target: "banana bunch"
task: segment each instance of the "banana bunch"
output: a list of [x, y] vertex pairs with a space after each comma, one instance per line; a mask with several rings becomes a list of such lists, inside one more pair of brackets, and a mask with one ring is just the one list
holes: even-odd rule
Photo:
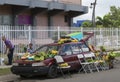
[[22, 54], [24, 55], [20, 58], [23, 60], [27, 59], [28, 58], [30, 54], [28, 53], [24, 53], [26, 54]]
[[103, 59], [106, 61], [109, 61], [109, 55], [103, 55]]
[[36, 54], [34, 58], [34, 60], [39, 61], [43, 61], [47, 55], [46, 56], [45, 52], [40, 52]]
[[78, 40], [77, 39], [73, 39], [72, 42], [78, 42]]
[[54, 50], [53, 51], [52, 49], [51, 54], [56, 55], [58, 54], [58, 51]]
[[58, 66], [62, 67], [67, 67], [68, 65], [68, 63], [63, 63]]
[[37, 54], [34, 58], [34, 60], [39, 61], [43, 61], [45, 59], [44, 56], [37, 56]]
[[110, 52], [109, 54], [109, 58], [112, 59], [114, 59], [116, 55], [114, 52]]
[[58, 44], [62, 44], [68, 39], [60, 39], [58, 42]]

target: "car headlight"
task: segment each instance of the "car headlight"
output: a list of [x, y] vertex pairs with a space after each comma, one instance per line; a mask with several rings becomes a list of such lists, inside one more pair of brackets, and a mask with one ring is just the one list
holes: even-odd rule
[[44, 66], [46, 65], [42, 62], [38, 62], [40, 63], [33, 63], [32, 66]]
[[11, 64], [14, 66], [18, 66], [20, 64], [16, 63]]

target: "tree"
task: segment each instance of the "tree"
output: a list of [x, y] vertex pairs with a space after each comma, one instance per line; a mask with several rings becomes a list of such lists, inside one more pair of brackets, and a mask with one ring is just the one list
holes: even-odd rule
[[92, 23], [90, 21], [86, 21], [84, 22], [83, 22], [81, 26], [84, 27], [92, 27]]
[[120, 27], [120, 8], [118, 7], [117, 9], [115, 6], [111, 6], [110, 8], [110, 12], [107, 14], [102, 17], [104, 18], [102, 18], [98, 16], [96, 19], [97, 19], [96, 24], [97, 26], [101, 25], [103, 27]]

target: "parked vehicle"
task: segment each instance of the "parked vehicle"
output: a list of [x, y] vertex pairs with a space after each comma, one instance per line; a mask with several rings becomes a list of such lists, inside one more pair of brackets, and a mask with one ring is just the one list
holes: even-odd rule
[[[49, 54], [49, 57], [47, 57], [41, 60], [42, 61], [34, 60], [17, 60], [14, 62], [12, 67], [11, 68], [12, 73], [18, 75], [20, 75], [22, 77], [26, 77], [36, 75], [46, 75], [51, 78], [52, 78], [56, 77], [58, 72], [60, 71], [58, 70], [57, 69], [57, 65], [53, 55], [51, 57]], [[57, 43], [53, 43], [44, 45], [39, 48], [36, 50], [34, 51], [37, 52], [43, 52], [47, 54], [48, 52], [52, 50], [56, 50], [57, 52], [56, 56], [57, 55], [61, 55], [63, 57], [64, 61], [68, 63], [71, 67], [70, 66], [70, 70], [78, 70], [82, 67], [81, 66], [77, 57], [78, 54], [82, 54], [87, 55], [92, 53], [87, 45], [84, 41], [79, 41], [81, 42], [69, 42], [61, 44]]]
[[[12, 73], [18, 75], [22, 76], [20, 77], [25, 77], [31, 75], [47, 75], [52, 78], [52, 77], [56, 77], [57, 75], [58, 70], [57, 69], [56, 62], [54, 58], [55, 57], [50, 57], [42, 61], [36, 61], [20, 60], [16, 60], [11, 69]], [[53, 49], [58, 51], [58, 55], [61, 55], [63, 57], [64, 61], [68, 63], [71, 67], [70, 70], [79, 70], [80, 68], [80, 64], [77, 58], [77, 55], [82, 53], [86, 54], [90, 54], [91, 53], [87, 45], [85, 44], [84, 43], [84, 42], [73, 42], [71, 43], [67, 43], [60, 45], [57, 43], [55, 43], [44, 45], [37, 49], [36, 52], [46, 52], [46, 53], [51, 50], [53, 50]]]

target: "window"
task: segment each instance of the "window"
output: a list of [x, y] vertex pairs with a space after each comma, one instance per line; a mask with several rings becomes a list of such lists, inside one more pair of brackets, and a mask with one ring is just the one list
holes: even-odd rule
[[0, 14], [0, 25], [2, 25], [2, 16]]
[[41, 52], [46, 52], [46, 51], [48, 47], [49, 46], [45, 46], [43, 47], [38, 51]]
[[89, 49], [87, 45], [85, 44], [79, 44], [79, 47], [84, 51], [82, 52], [86, 52], [90, 50]]
[[11, 25], [12, 23], [12, 17], [9, 15], [0, 15], [0, 25]]
[[67, 44], [63, 46], [61, 53], [61, 55], [71, 55], [72, 53], [71, 49], [71, 45], [69, 44]]
[[6, 25], [10, 25], [12, 23], [11, 20], [11, 16], [7, 15], [4, 15], [3, 18], [3, 24]]
[[59, 50], [59, 46], [55, 45], [55, 46], [50, 45], [52, 46], [48, 46], [48, 47], [47, 51], [56, 50], [58, 51]]
[[77, 54], [80, 53], [80, 50], [78, 45], [76, 44], [71, 44], [71, 47], [73, 54]]
[[43, 46], [37, 49], [36, 51], [39, 52], [43, 52], [47, 53], [52, 50], [54, 50], [58, 51], [60, 47], [61, 46], [55, 45], [46, 45], [44, 46]]

